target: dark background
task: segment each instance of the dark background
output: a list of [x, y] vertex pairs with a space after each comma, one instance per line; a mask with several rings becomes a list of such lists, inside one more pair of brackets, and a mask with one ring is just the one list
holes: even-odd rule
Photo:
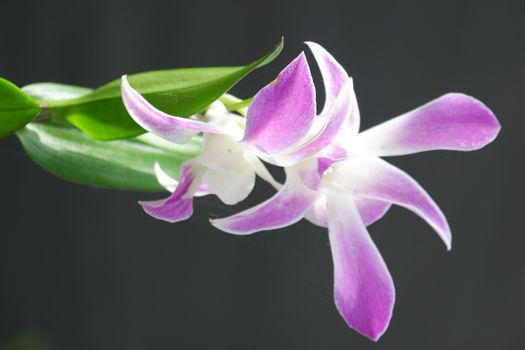
[[[296, 349], [525, 349], [525, 233], [523, 229], [524, 161], [525, 2], [437, 1], [430, 2], [276, 1], [250, 2], [213, 1], [4, 1], [0, 7], [0, 75], [20, 85], [46, 80], [94, 87], [123, 74], [159, 68], [245, 64], [269, 50], [283, 34], [286, 40], [285, 51], [275, 63], [253, 74], [233, 90], [245, 98], [270, 81], [303, 48], [302, 40], [317, 41], [327, 48], [353, 75], [365, 129], [452, 90], [468, 93], [487, 103], [504, 126], [497, 140], [478, 153], [436, 152], [390, 159], [419, 180], [446, 213], [454, 234], [453, 250], [448, 254], [429, 226], [405, 209], [393, 208], [384, 219], [369, 228], [397, 284], [397, 302], [389, 330], [377, 344], [347, 328], [332, 302], [332, 266], [326, 231], [303, 221], [291, 227], [246, 237], [231, 236], [207, 225], [208, 216], [227, 215], [228, 209], [209, 199], [197, 199], [195, 216], [187, 222], [169, 225], [146, 216], [135, 202], [140, 199], [158, 198], [163, 195], [100, 190], [68, 183], [49, 175], [28, 160], [14, 136], [0, 141], [1, 172], [0, 177], [0, 344], [29, 329], [43, 336], [53, 349]], [[261, 183], [247, 204], [258, 202], [273, 192]]]

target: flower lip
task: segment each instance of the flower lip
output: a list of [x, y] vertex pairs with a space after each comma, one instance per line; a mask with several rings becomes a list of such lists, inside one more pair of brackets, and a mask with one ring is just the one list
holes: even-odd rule
[[329, 174], [331, 174], [339, 168], [343, 166], [342, 164], [344, 161], [357, 156], [358, 155], [353, 153], [345, 150], [341, 153], [338, 149], [337, 152], [329, 155], [317, 157], [318, 167], [318, 172], [320, 177], [322, 178], [326, 175], [327, 176], [334, 176]]
[[322, 184], [321, 186], [328, 194], [337, 196], [346, 194], [349, 192], [348, 181], [344, 181], [340, 170], [342, 166], [346, 163], [342, 161], [335, 161], [326, 168], [322, 174], [321, 182]]

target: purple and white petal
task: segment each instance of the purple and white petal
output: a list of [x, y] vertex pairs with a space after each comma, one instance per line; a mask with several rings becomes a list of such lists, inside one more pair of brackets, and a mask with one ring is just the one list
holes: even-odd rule
[[320, 189], [322, 182], [321, 180], [322, 178], [318, 171], [315, 169], [303, 169], [299, 170], [298, 175], [304, 185], [311, 190], [316, 191]]
[[310, 71], [304, 53], [302, 53], [291, 62], [279, 75], [276, 80], [259, 91], [255, 96], [249, 107], [246, 123], [246, 127], [243, 142], [264, 153], [271, 154], [283, 151], [301, 140], [307, 133], [312, 125], [316, 112], [316, 98], [315, 89]]
[[[348, 75], [346, 71], [335, 59], [328, 51], [318, 44], [311, 42], [306, 42], [313, 54], [319, 67], [323, 81], [325, 92], [325, 102], [323, 110], [319, 116], [322, 119], [327, 117], [331, 112], [336, 99], [344, 85], [351, 79]], [[357, 134], [358, 130], [359, 130], [360, 118], [359, 110], [355, 93], [352, 86], [351, 96], [350, 96], [352, 112], [351, 118], [347, 119], [347, 128], [349, 134]]]
[[[369, 226], [383, 217], [387, 213], [391, 206], [391, 204], [389, 203], [369, 198], [354, 198], [354, 203], [365, 226]], [[328, 227], [326, 208], [326, 196], [320, 196], [309, 211], [305, 215], [305, 219], [318, 226], [324, 227]]]
[[352, 147], [360, 152], [380, 156], [393, 156], [433, 150], [446, 150], [469, 151], [480, 149], [495, 139], [501, 127], [498, 121], [490, 109], [477, 99], [460, 93], [448, 93], [412, 111], [376, 126], [359, 134]]
[[276, 193], [273, 197], [254, 207], [229, 217], [218, 219], [210, 220], [212, 225], [223, 231], [240, 235], [247, 235], [259, 231], [276, 229], [288, 226], [300, 220], [309, 209], [316, 199], [317, 193], [306, 188], [298, 177], [296, 173], [292, 173], [293, 170], [287, 169], [287, 181], [281, 190]]
[[332, 112], [333, 105], [342, 88], [350, 78], [345, 70], [328, 51], [318, 44], [313, 42], [305, 42], [308, 46], [314, 56], [320, 70], [323, 81], [325, 92], [325, 103], [321, 114]]
[[322, 171], [319, 169], [323, 167], [319, 164], [319, 159], [314, 158], [310, 158], [293, 166], [287, 167], [285, 169], [287, 176], [287, 182], [293, 179], [297, 178], [301, 181], [298, 183], [302, 186], [314, 191], [319, 190], [321, 183], [322, 175]]
[[387, 328], [391, 319], [395, 298], [395, 291], [392, 278], [382, 257], [367, 231], [353, 202], [352, 196], [339, 195], [327, 198], [329, 236], [334, 266], [334, 295], [336, 307], [348, 326], [371, 339], [377, 341]]
[[186, 143], [194, 135], [200, 132], [220, 134], [228, 134], [228, 131], [201, 121], [173, 116], [167, 114], [157, 109], [153, 106], [135, 90], [129, 84], [126, 76], [123, 76], [121, 86], [123, 102], [130, 116], [142, 127], [146, 130], [158, 136], [175, 143]]
[[237, 166], [226, 171], [217, 171], [207, 168], [203, 175], [203, 181], [208, 187], [210, 192], [217, 195], [222, 202], [229, 205], [233, 205], [238, 203], [246, 198], [252, 190], [255, 184], [255, 173], [249, 162], [243, 160], [237, 164]]
[[252, 208], [229, 217], [219, 219], [211, 220], [212, 225], [223, 231], [234, 234], [243, 235], [254, 233], [258, 231], [277, 229], [291, 225], [299, 221], [309, 209], [315, 198], [308, 192], [294, 191], [296, 192], [289, 191], [286, 186], [270, 199]]
[[150, 215], [155, 218], [173, 223], [187, 219], [193, 214], [193, 194], [197, 189], [199, 185], [202, 170], [200, 165], [194, 164], [192, 161], [184, 163], [181, 167], [181, 171], [180, 180], [174, 192], [166, 199], [151, 201], [143, 201], [139, 202], [145, 211]]
[[423, 188], [411, 177], [400, 169], [376, 157], [360, 157], [356, 156], [333, 165], [329, 174], [325, 173], [323, 180], [323, 186], [325, 182], [332, 193], [337, 193], [345, 189], [357, 197], [369, 198], [402, 206], [412, 211], [424, 219], [437, 233], [449, 249], [451, 248], [451, 232], [445, 216], [437, 205]]
[[[159, 162], [154, 163], [154, 170], [157, 181], [163, 188], [172, 193], [176, 190], [179, 182], [173, 178], [162, 169]], [[204, 183], [200, 183], [195, 192], [193, 196], [196, 197], [204, 196], [210, 194], [209, 189]]]
[[383, 217], [387, 213], [391, 206], [391, 203], [386, 202], [370, 198], [354, 197], [354, 203], [365, 226], [369, 226]]
[[353, 87], [351, 78], [342, 88], [336, 100], [330, 113], [326, 119], [326, 124], [315, 134], [298, 146], [285, 153], [274, 156], [275, 161], [280, 165], [284, 166], [294, 164], [302, 160], [316, 155], [323, 151], [327, 147], [331, 145], [337, 138], [340, 135], [346, 138], [352, 137], [352, 133], [345, 126], [352, 117], [353, 113], [352, 101]]

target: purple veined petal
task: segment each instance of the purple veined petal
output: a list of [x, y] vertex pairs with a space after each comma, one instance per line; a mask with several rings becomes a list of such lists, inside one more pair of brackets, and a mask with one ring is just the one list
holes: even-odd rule
[[[322, 111], [320, 115], [321, 118], [326, 118], [331, 112], [336, 99], [344, 85], [351, 79], [348, 75], [346, 71], [335, 59], [328, 51], [318, 44], [313, 42], [306, 42], [313, 54], [319, 67], [323, 81], [325, 92], [325, 103]], [[355, 93], [352, 86], [351, 97], [352, 115], [347, 121], [347, 127], [349, 134], [357, 134], [360, 122], [360, 114]]]
[[284, 150], [293, 145], [303, 138], [311, 128], [316, 112], [316, 98], [315, 89], [309, 67], [303, 52], [286, 67], [279, 75], [276, 81], [272, 82], [257, 93], [249, 106], [243, 142], [262, 152], [270, 155]]
[[150, 201], [143, 201], [139, 202], [143, 208], [148, 214], [157, 219], [173, 223], [187, 219], [193, 214], [193, 194], [197, 189], [199, 184], [202, 171], [201, 166], [190, 161], [185, 163], [181, 167], [181, 171], [180, 180], [174, 192], [166, 199]]
[[153, 107], [149, 102], [130, 86], [126, 76], [124, 75], [121, 82], [122, 97], [125, 107], [130, 115], [141, 127], [150, 132], [169, 141], [180, 144], [188, 142], [191, 137], [199, 132], [221, 134], [228, 134], [227, 131], [204, 122], [187, 118], [182, 118], [169, 115]]
[[334, 143], [339, 135], [348, 138], [356, 134], [357, 130], [353, 133], [345, 126], [352, 117], [353, 113], [353, 102], [352, 98], [353, 90], [352, 80], [350, 78], [342, 88], [333, 106], [331, 113], [326, 119], [326, 124], [311, 138], [297, 148], [285, 153], [274, 156], [275, 161], [280, 165], [285, 166], [294, 164], [302, 160], [316, 155], [320, 153], [327, 147]]
[[433, 150], [447, 150], [470, 151], [480, 149], [495, 139], [501, 127], [498, 121], [490, 109], [481, 102], [469, 96], [458, 93], [448, 93], [412, 111], [383, 123], [363, 132], [356, 137], [354, 148], [364, 153], [380, 156], [393, 156]]
[[[369, 198], [354, 198], [354, 203], [365, 226], [369, 226], [383, 217], [387, 213], [392, 204]], [[305, 215], [305, 219], [318, 226], [324, 227], [328, 226], [326, 210], [326, 196], [320, 196], [312, 207]]]
[[331, 187], [331, 192], [337, 193], [345, 189], [357, 197], [370, 198], [402, 206], [410, 210], [421, 217], [434, 229], [450, 251], [452, 238], [449, 226], [445, 217], [441, 210], [424, 189], [411, 177], [400, 169], [376, 157], [360, 157], [356, 156], [332, 165], [330, 174], [325, 175], [323, 179], [323, 186]]
[[259, 231], [276, 229], [288, 226], [302, 219], [304, 215], [315, 201], [318, 192], [312, 191], [306, 188], [302, 183], [297, 174], [295, 169], [286, 169], [287, 176], [287, 180], [283, 188], [276, 193], [273, 197], [254, 207], [229, 217], [218, 219], [210, 220], [212, 225], [223, 231], [239, 235], [247, 235]]
[[341, 195], [327, 197], [329, 237], [334, 266], [334, 296], [336, 307], [348, 326], [375, 341], [379, 339], [389, 325], [395, 301], [395, 290], [392, 278], [382, 257], [367, 231], [354, 204], [351, 196]]

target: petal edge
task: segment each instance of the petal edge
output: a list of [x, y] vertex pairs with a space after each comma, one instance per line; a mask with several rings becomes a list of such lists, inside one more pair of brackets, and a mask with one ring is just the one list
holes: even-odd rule
[[361, 220], [351, 197], [345, 196], [329, 197], [327, 203], [329, 211], [328, 222], [330, 243], [334, 266], [334, 297], [336, 306], [347, 325], [376, 342], [386, 330], [391, 318], [395, 301], [395, 290], [392, 278], [384, 261]]
[[433, 150], [445, 150], [468, 151], [478, 150], [493, 141], [501, 130], [501, 125], [491, 110], [480, 101], [470, 96], [459, 93], [448, 93], [412, 111], [371, 128], [359, 134], [353, 146], [363, 153], [379, 156], [389, 156], [402, 155]]

